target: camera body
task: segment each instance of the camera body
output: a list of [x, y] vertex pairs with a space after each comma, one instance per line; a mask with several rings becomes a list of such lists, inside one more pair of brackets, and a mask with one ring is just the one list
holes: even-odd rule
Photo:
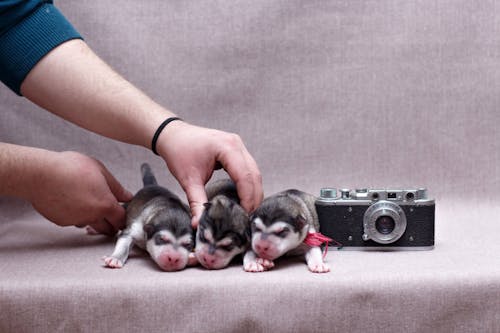
[[354, 190], [340, 189], [340, 195], [337, 195], [337, 190], [333, 188], [323, 188], [315, 203], [320, 225], [320, 232], [340, 243], [344, 249], [377, 250], [428, 250], [434, 248], [435, 201], [427, 198], [427, 192], [426, 188], [410, 189], [358, 189]]

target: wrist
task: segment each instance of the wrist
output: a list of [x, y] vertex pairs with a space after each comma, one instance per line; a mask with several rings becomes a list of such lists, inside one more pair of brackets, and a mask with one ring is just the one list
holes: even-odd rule
[[156, 142], [156, 151], [162, 158], [166, 160], [169, 154], [181, 153], [176, 151], [176, 142], [184, 135], [182, 134], [187, 132], [192, 125], [182, 120], [183, 121], [173, 121], [168, 124], [160, 133]]
[[182, 119], [178, 117], [170, 117], [163, 121], [155, 132], [152, 139], [151, 148], [154, 154], [159, 155], [158, 151], [157, 150], [157, 142], [159, 138], [159, 137], [167, 125], [168, 126], [171, 122], [176, 121], [182, 121]]

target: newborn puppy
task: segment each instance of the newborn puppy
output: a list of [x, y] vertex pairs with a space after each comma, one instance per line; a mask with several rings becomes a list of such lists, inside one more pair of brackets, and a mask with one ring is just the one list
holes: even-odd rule
[[239, 200], [235, 185], [229, 178], [209, 183], [206, 189], [207, 195], [209, 202], [204, 205], [205, 209], [200, 219], [196, 237], [196, 245], [195, 254], [199, 263], [208, 269], [220, 269], [226, 267], [236, 255], [242, 253], [247, 249], [250, 242], [249, 220], [247, 214], [239, 204]]
[[244, 269], [249, 272], [260, 272], [274, 267], [274, 260], [286, 254], [299, 255], [304, 255], [310, 272], [321, 273], [330, 271], [327, 264], [323, 262], [321, 247], [307, 245], [304, 241], [309, 237], [314, 237], [319, 229], [319, 223], [314, 203], [315, 197], [307, 193], [293, 189], [278, 193], [265, 199], [260, 206], [251, 216], [251, 229], [252, 233], [251, 248], [244, 256]]
[[106, 266], [112, 268], [122, 268], [127, 259], [131, 248], [134, 244], [146, 250], [161, 269], [167, 271], [177, 271], [183, 269], [188, 264], [188, 256], [194, 246], [190, 216], [188, 208], [174, 193], [158, 185], [149, 165], [144, 163], [141, 168], [144, 187], [140, 190], [126, 206], [127, 226], [120, 234], [112, 254], [103, 258]]

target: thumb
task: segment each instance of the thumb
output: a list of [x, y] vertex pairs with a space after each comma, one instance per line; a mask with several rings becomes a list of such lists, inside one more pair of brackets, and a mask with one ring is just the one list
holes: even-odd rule
[[203, 212], [203, 204], [207, 202], [207, 197], [203, 183], [194, 183], [192, 184], [188, 184], [182, 187], [186, 193], [190, 208], [192, 217], [192, 224], [193, 228], [197, 228], [200, 219]]
[[129, 191], [124, 188], [118, 181], [106, 168], [102, 168], [101, 170], [112, 193], [114, 195], [118, 202], [127, 202], [131, 200], [133, 196], [133, 194]]

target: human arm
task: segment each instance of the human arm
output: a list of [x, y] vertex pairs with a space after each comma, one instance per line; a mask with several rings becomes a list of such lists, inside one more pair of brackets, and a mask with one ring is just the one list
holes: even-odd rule
[[[21, 85], [22, 94], [40, 106], [63, 118], [99, 134], [121, 141], [150, 148], [153, 135], [160, 124], [173, 113], [159, 105], [115, 72], [90, 50], [82, 40], [71, 40], [55, 48], [34, 67]], [[203, 209], [202, 204], [207, 201], [204, 186], [219, 162], [236, 183], [241, 198], [242, 206], [250, 212], [257, 207], [262, 199], [262, 183], [260, 173], [256, 163], [245, 147], [239, 136], [229, 133], [195, 126], [185, 122], [176, 121], [169, 124], [161, 133], [157, 142], [157, 149], [173, 175], [186, 193], [191, 209], [195, 227]]]

